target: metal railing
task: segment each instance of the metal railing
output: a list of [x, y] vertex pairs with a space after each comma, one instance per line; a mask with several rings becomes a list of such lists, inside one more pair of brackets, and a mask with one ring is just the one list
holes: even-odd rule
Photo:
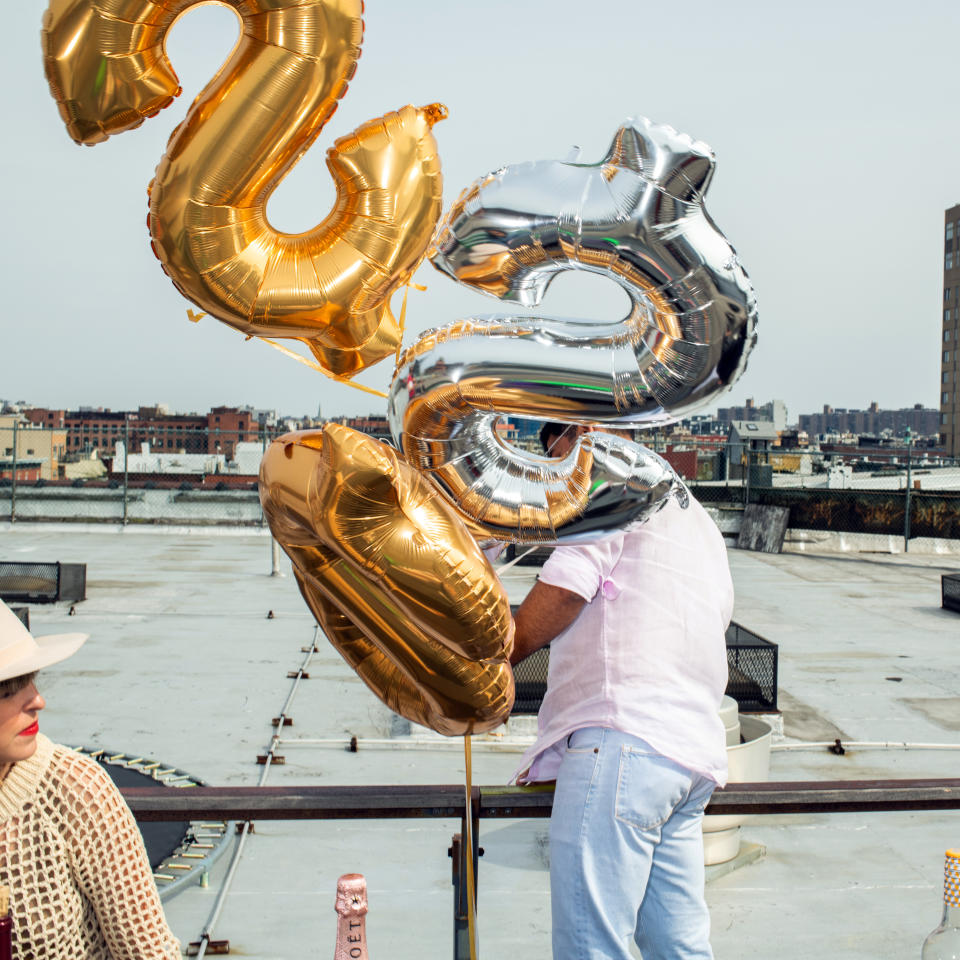
[[62, 441], [66, 431], [35, 430], [21, 424], [0, 428], [0, 519], [18, 521], [247, 526], [256, 527], [265, 524], [256, 487], [259, 461], [268, 444], [287, 430], [277, 427], [254, 427], [243, 430], [143, 427], [124, 422], [108, 433], [104, 430], [83, 437], [69, 436], [67, 445], [51, 443], [52, 432]]
[[86, 599], [86, 563], [73, 563], [0, 560], [0, 597], [6, 602], [50, 603], [61, 602], [70, 603]]
[[[174, 791], [164, 788], [125, 788], [121, 791], [138, 821], [217, 819], [221, 820], [374, 819], [463, 819], [466, 809], [464, 785], [407, 785], [295, 786], [204, 787], [187, 791]], [[960, 778], [926, 778], [840, 781], [772, 781], [752, 783], [732, 783], [715, 791], [705, 811], [707, 815], [750, 815], [937, 810], [960, 809]], [[550, 817], [553, 800], [553, 787], [514, 787], [474, 785], [471, 805], [475, 819]]]
[[[756, 450], [747, 444], [728, 443], [697, 458], [697, 479], [687, 478], [692, 491], [701, 502], [732, 506], [756, 504], [788, 507], [790, 529], [842, 533], [873, 534], [902, 537], [905, 550], [915, 537], [960, 539], [960, 462], [916, 449], [907, 441], [901, 450], [891, 451], [873, 447], [812, 450], [771, 447]], [[684, 451], [674, 450], [663, 453], [673, 463]]]

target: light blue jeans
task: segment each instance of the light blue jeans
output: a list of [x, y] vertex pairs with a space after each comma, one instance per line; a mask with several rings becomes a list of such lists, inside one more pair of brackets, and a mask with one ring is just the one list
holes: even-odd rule
[[709, 941], [710, 919], [704, 896], [702, 815], [715, 783], [660, 755], [642, 740], [608, 728], [579, 729], [570, 736], [558, 776], [550, 827], [551, 886], [554, 960], [630, 960], [629, 939], [632, 935], [645, 960], [712, 960]]

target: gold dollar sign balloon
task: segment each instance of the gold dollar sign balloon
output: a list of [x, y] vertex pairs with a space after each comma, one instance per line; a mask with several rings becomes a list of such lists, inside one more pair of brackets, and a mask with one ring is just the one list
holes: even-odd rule
[[[388, 306], [391, 294], [411, 277], [427, 249], [442, 203], [440, 164], [431, 127], [447, 113], [440, 103], [421, 108], [408, 106], [363, 125], [329, 149], [327, 163], [337, 189], [336, 206], [319, 226], [299, 234], [277, 232], [268, 222], [265, 208], [272, 191], [313, 141], [336, 108], [355, 70], [363, 33], [362, 0], [224, 0], [242, 19], [241, 37], [227, 62], [206, 86], [172, 136], [151, 187], [149, 225], [155, 253], [178, 289], [204, 311], [250, 336], [296, 338], [306, 343], [325, 370], [347, 376], [396, 351], [400, 332]], [[90, 145], [135, 127], [171, 103], [181, 90], [164, 48], [166, 34], [178, 17], [201, 0], [50, 0], [42, 32], [46, 76], [72, 139]]]

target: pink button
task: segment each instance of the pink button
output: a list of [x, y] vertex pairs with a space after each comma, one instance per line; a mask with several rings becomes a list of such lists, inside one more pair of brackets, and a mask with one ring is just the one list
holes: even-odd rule
[[607, 579], [603, 581], [601, 589], [605, 599], [614, 600], [618, 597], [621, 591], [618, 585], [611, 579]]

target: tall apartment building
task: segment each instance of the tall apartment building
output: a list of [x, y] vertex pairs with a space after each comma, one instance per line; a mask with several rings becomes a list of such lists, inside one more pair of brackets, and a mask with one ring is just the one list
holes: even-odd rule
[[938, 433], [940, 416], [937, 409], [924, 407], [919, 403], [910, 408], [902, 408], [898, 410], [882, 410], [877, 402], [872, 402], [868, 410], [837, 408], [825, 404], [820, 414], [800, 414], [798, 420], [799, 428], [812, 436], [827, 433], [850, 433], [878, 435], [888, 429], [898, 436], [903, 435], [908, 427], [914, 437], [925, 436], [934, 436]]
[[960, 203], [945, 211], [944, 251], [943, 310], [940, 403], [940, 437], [948, 456], [960, 457], [960, 364], [957, 359], [960, 348]]
[[781, 431], [787, 429], [787, 409], [784, 401], [775, 399], [764, 404], [757, 406], [752, 398], [748, 398], [745, 405], [726, 408], [718, 408], [717, 419], [726, 426], [735, 421], [768, 421], [773, 422], [777, 430]]

